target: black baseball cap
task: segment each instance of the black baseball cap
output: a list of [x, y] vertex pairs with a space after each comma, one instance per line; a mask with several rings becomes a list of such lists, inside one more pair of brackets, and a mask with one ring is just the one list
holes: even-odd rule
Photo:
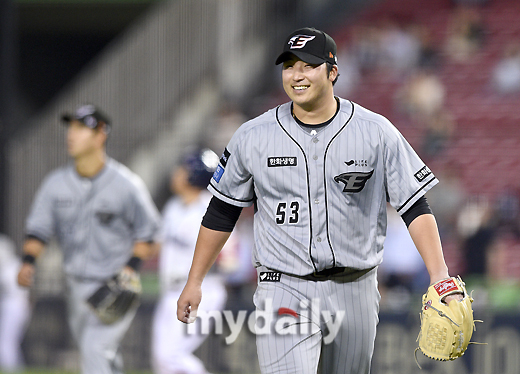
[[94, 129], [103, 123], [107, 126], [106, 128], [108, 133], [110, 126], [110, 121], [106, 115], [93, 105], [89, 104], [85, 104], [78, 107], [73, 114], [67, 113], [63, 113], [61, 117], [62, 121], [69, 125], [73, 121], [78, 121], [82, 123], [89, 128]]
[[334, 65], [337, 65], [337, 47], [335, 42], [329, 35], [322, 31], [312, 28], [307, 27], [296, 30], [289, 35], [285, 42], [283, 51], [278, 57], [275, 63], [277, 65], [285, 61], [291, 57], [291, 54], [296, 56], [303, 61], [312, 64], [321, 64], [325, 62], [328, 62]]

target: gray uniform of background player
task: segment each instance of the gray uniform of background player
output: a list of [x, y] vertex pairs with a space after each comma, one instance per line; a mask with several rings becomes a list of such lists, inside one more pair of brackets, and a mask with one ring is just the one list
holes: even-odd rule
[[[368, 373], [374, 344], [379, 298], [375, 269], [382, 259], [386, 227], [386, 200], [400, 213], [404, 212], [438, 182], [397, 129], [385, 118], [349, 101], [339, 99], [340, 109], [331, 123], [324, 127], [312, 130], [301, 127], [291, 116], [291, 102], [269, 111], [241, 126], [230, 142], [208, 189], [224, 202], [243, 207], [251, 205], [256, 197], [254, 262], [259, 271], [275, 270], [283, 273], [279, 282], [260, 282], [254, 297], [257, 308], [262, 309], [266, 299], [273, 299], [274, 313], [282, 306], [299, 312], [302, 300], [320, 298], [320, 310], [346, 311], [342, 327], [333, 343], [323, 347], [322, 356], [323, 373]], [[257, 340], [260, 364], [262, 372], [299, 373], [315, 373], [319, 357], [319, 346], [325, 333], [323, 319], [319, 327], [322, 331], [309, 330], [309, 335], [258, 335]], [[304, 280], [287, 274], [303, 276], [332, 267], [344, 267], [365, 270], [352, 276], [318, 282]], [[307, 349], [291, 349], [298, 345]]]
[[142, 180], [123, 165], [112, 159], [108, 159], [103, 169], [94, 179], [80, 178], [72, 164], [53, 172], [45, 179], [36, 196], [30, 213], [27, 219], [26, 233], [47, 242], [55, 235], [63, 252], [64, 269], [66, 276], [68, 296], [68, 317], [72, 333], [82, 354], [82, 372], [86, 374], [122, 373], [122, 363], [118, 347], [135, 314], [135, 308], [121, 320], [111, 325], [103, 325], [87, 306], [85, 300], [102, 285], [103, 281], [117, 274], [125, 265], [132, 255], [133, 245], [136, 241], [150, 242], [155, 238], [159, 225], [159, 214]]

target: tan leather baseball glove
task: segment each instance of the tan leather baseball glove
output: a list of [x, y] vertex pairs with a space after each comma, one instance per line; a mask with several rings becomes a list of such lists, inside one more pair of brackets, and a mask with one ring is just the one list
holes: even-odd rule
[[[472, 307], [473, 298], [466, 291], [465, 284], [460, 277], [453, 277], [438, 282], [430, 286], [422, 298], [421, 327], [417, 341], [419, 345], [415, 352], [419, 350], [429, 358], [442, 361], [453, 360], [463, 355], [469, 345], [475, 326]], [[448, 306], [444, 301], [444, 297], [459, 293], [463, 295], [463, 300], [451, 300]]]

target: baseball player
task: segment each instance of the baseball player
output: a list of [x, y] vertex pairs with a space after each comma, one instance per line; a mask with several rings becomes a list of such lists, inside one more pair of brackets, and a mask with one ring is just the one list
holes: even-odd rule
[[[159, 259], [159, 270], [162, 293], [154, 315], [152, 334], [152, 366], [156, 374], [201, 374], [206, 373], [205, 365], [192, 353], [200, 346], [207, 336], [199, 329], [192, 333], [188, 333], [185, 325], [176, 319], [177, 301], [188, 276], [200, 224], [212, 195], [206, 189], [210, 179], [219, 162], [218, 156], [208, 148], [187, 153], [171, 177], [170, 189], [175, 194], [166, 204], [163, 214], [163, 225], [161, 237], [161, 249]], [[208, 312], [219, 311], [223, 309], [227, 296], [222, 275], [214, 269], [206, 278], [202, 286], [206, 296], [199, 308]], [[233, 239], [226, 243], [227, 248], [232, 245]]]
[[[253, 258], [259, 275], [254, 300], [258, 312], [271, 313], [274, 330], [269, 333], [256, 333], [258, 356], [262, 373], [317, 373], [319, 362], [322, 373], [353, 374], [369, 373], [375, 338], [380, 296], [377, 289], [376, 272], [382, 259], [386, 228], [386, 201], [402, 216], [433, 282], [449, 277], [435, 220], [423, 195], [439, 182], [395, 127], [384, 117], [347, 100], [334, 96], [333, 86], [339, 74], [336, 58], [336, 44], [329, 35], [313, 28], [302, 28], [288, 35], [276, 64], [282, 64], [282, 82], [289, 101], [245, 123], [236, 131], [225, 150], [208, 188], [214, 194], [202, 223], [188, 280], [178, 302], [177, 318], [189, 324], [193, 319], [202, 297], [201, 282], [233, 227], [241, 209], [254, 203], [256, 210], [254, 219], [255, 239]], [[282, 330], [276, 318], [283, 318]], [[452, 295], [450, 300], [462, 296]]]
[[24, 363], [21, 346], [25, 330], [30, 317], [30, 311], [29, 294], [28, 290], [19, 286], [16, 281], [16, 275], [21, 264], [20, 258], [15, 253], [15, 243], [7, 236], [0, 233], [0, 372], [5, 373], [18, 372], [22, 370]]
[[110, 121], [100, 110], [91, 105], [82, 105], [72, 114], [63, 114], [62, 119], [67, 126], [67, 140], [68, 152], [73, 160], [71, 164], [56, 170], [46, 177], [36, 195], [26, 222], [26, 238], [23, 248], [23, 264], [18, 275], [19, 284], [27, 287], [32, 286], [36, 260], [52, 237], [56, 238], [62, 250], [67, 289], [68, 321], [81, 355], [81, 369], [83, 374], [103, 374], [122, 373], [122, 357], [118, 350], [120, 342], [130, 325], [137, 308], [133, 307], [119, 320], [110, 324], [102, 323], [85, 301], [108, 280], [117, 274], [131, 276], [138, 271], [143, 260], [151, 254], [160, 223], [160, 216], [142, 180], [127, 168], [106, 155], [105, 145], [110, 128]]

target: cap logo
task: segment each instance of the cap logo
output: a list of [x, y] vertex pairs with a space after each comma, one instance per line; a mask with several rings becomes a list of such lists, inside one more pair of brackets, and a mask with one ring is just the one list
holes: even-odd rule
[[299, 49], [304, 48], [307, 43], [308, 42], [316, 38], [314, 37], [316, 36], [300, 35], [296, 35], [289, 40], [288, 44], [292, 45], [291, 46], [290, 49]]
[[76, 118], [82, 118], [88, 115], [90, 115], [94, 113], [95, 111], [95, 107], [92, 105], [84, 105], [77, 109], [76, 114]]
[[87, 115], [84, 119], [83, 121], [87, 126], [91, 128], [95, 128], [96, 127], [98, 123], [96, 119], [92, 116], [91, 115]]

